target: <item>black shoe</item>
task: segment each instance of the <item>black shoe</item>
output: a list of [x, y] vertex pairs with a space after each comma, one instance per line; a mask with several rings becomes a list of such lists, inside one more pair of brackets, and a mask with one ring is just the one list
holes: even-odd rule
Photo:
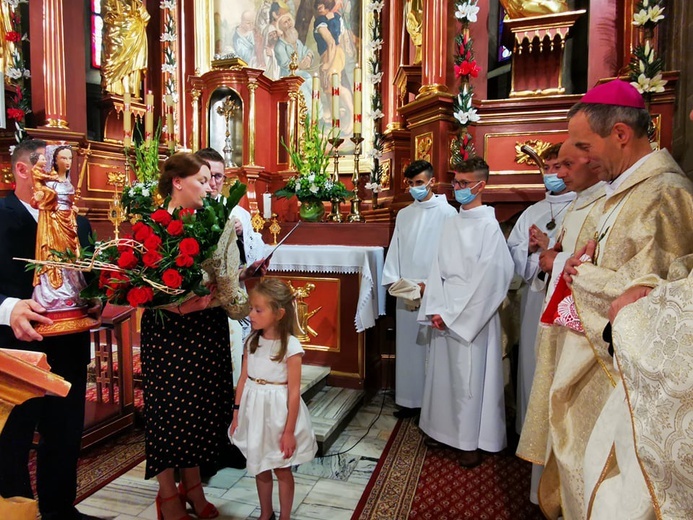
[[428, 448], [433, 449], [444, 449], [449, 448], [449, 446], [434, 439], [430, 437], [426, 437], [424, 440], [424, 443]]
[[460, 454], [459, 465], [464, 468], [469, 469], [473, 468], [481, 464], [482, 460], [481, 454], [478, 450], [468, 451], [460, 450]]
[[403, 407], [393, 412], [393, 416], [398, 419], [403, 419], [415, 417], [421, 414], [421, 408], [409, 408]]

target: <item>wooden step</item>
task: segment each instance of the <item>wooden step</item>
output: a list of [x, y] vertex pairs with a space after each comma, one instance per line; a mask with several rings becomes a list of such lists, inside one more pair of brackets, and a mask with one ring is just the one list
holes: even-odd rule
[[324, 455], [358, 410], [363, 401], [365, 393], [361, 390], [325, 386], [307, 403], [319, 448], [318, 455]]

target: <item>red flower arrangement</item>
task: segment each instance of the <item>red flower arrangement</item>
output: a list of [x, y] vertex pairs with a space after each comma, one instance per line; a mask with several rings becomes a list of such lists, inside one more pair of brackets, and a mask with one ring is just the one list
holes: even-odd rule
[[245, 185], [237, 184], [230, 197], [219, 201], [208, 199], [200, 210], [176, 209], [172, 214], [162, 208], [141, 216], [132, 228], [132, 236], [96, 245], [91, 257], [80, 259], [81, 263], [88, 262], [101, 271], [99, 276], [82, 291], [82, 296], [86, 298], [96, 297], [116, 305], [155, 308], [179, 304], [187, 298], [190, 293], [201, 295], [210, 294], [205, 284], [205, 272], [210, 268], [204, 261], [211, 259], [233, 207], [245, 192]]

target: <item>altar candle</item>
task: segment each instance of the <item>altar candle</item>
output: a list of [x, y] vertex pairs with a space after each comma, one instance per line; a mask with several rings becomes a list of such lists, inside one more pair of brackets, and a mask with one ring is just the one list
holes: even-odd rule
[[359, 65], [357, 64], [354, 70], [354, 114], [353, 133], [356, 135], [361, 135], [362, 131], [362, 71]]
[[272, 194], [266, 191], [263, 195], [263, 217], [266, 219], [272, 219]]
[[339, 90], [339, 75], [337, 72], [333, 72], [331, 77], [332, 81], [332, 124], [333, 128], [340, 128], [339, 100], [340, 93]]
[[125, 92], [123, 96], [123, 131], [124, 135], [123, 140], [123, 145], [126, 149], [130, 147], [132, 143], [131, 112], [131, 95], [129, 92]]
[[166, 114], [167, 136], [167, 145], [170, 150], [175, 149], [175, 136], [174, 127], [173, 100], [171, 95], [166, 95], [165, 98]]
[[146, 102], [145, 125], [145, 141], [147, 144], [151, 143], [153, 134], [153, 109], [154, 99], [152, 91], [148, 91], [146, 95]]
[[318, 116], [320, 109], [320, 84], [318, 76], [316, 72], [312, 79], [312, 92], [311, 123], [316, 124], [318, 120]]

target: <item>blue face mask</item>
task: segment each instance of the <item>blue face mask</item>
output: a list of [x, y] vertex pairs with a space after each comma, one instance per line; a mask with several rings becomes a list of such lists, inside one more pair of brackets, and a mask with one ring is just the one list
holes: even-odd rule
[[476, 198], [477, 194], [472, 194], [472, 188], [468, 188], [458, 189], [454, 190], [455, 199], [463, 206], [468, 204], [472, 202]]
[[556, 174], [546, 174], [543, 178], [544, 184], [548, 191], [555, 193], [559, 193], [566, 189], [566, 186], [563, 180], [559, 178]]
[[412, 186], [409, 188], [409, 192], [414, 199], [418, 201], [422, 200], [427, 196], [429, 191], [428, 184], [421, 186]]

